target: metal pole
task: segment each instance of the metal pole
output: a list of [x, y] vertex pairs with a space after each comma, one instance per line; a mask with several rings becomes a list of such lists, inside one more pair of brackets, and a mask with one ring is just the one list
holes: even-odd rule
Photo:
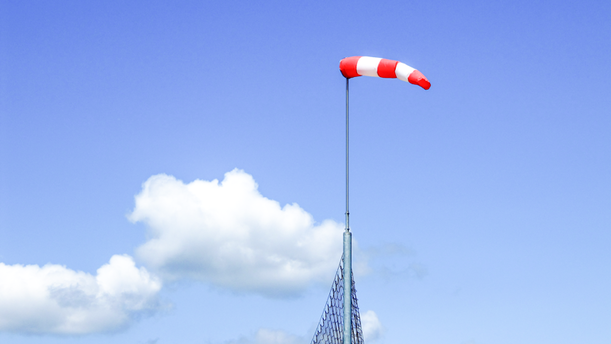
[[344, 322], [343, 337], [343, 344], [351, 344], [352, 324], [352, 303], [351, 290], [352, 285], [351, 262], [351, 235], [349, 223], [349, 79], [346, 77], [346, 226], [343, 238], [343, 264], [344, 268], [343, 275], [343, 286], [344, 292], [343, 297], [344, 305], [343, 324]]
[[344, 326], [343, 344], [351, 344], [352, 322], [352, 305], [351, 288], [352, 284], [351, 271], [351, 232], [347, 229], [344, 233], [344, 272], [343, 280], [344, 296], [344, 312], [343, 316]]
[[350, 79], [346, 78], [346, 215], [346, 230], [350, 231], [349, 216], [349, 80]]

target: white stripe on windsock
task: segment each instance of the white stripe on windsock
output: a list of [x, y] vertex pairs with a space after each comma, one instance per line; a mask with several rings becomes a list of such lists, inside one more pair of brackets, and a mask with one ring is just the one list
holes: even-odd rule
[[378, 70], [378, 65], [383, 58], [379, 58], [363, 56], [358, 60], [357, 65], [357, 72], [363, 76], [367, 76], [378, 77], [377, 68]]
[[399, 62], [396, 67], [395, 72], [398, 79], [408, 82], [408, 78], [409, 76], [415, 69], [401, 62]]

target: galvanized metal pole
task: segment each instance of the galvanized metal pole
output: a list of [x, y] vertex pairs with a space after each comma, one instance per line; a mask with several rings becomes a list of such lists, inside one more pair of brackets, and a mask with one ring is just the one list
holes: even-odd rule
[[344, 290], [344, 312], [343, 316], [344, 326], [343, 344], [351, 344], [352, 322], [352, 305], [351, 288], [352, 284], [351, 271], [351, 233], [347, 228], [344, 233], [344, 241], [343, 245], [344, 251], [344, 277], [343, 275], [344, 282], [343, 286]]
[[350, 231], [349, 216], [349, 80], [350, 79], [346, 78], [346, 212], [345, 217], [346, 215], [346, 230]]
[[352, 301], [351, 292], [352, 288], [351, 259], [351, 236], [349, 221], [349, 79], [346, 77], [346, 225], [343, 237], [343, 265], [344, 269], [343, 274], [344, 285], [343, 283], [344, 292], [343, 297], [344, 305], [343, 324], [344, 322], [343, 337], [343, 344], [351, 344], [352, 324]]

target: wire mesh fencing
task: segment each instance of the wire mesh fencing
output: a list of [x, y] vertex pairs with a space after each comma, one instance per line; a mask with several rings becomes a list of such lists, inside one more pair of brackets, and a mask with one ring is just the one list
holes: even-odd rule
[[[343, 256], [338, 268], [322, 315], [313, 337], [311, 344], [343, 344], [343, 307], [344, 309], [343, 298], [344, 291], [343, 282]], [[354, 279], [353, 275], [351, 274], [352, 323], [351, 344], [364, 344], [359, 310]]]

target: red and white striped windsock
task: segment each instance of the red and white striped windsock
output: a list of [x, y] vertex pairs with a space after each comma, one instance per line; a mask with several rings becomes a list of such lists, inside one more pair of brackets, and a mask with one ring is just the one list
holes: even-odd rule
[[420, 86], [426, 90], [430, 88], [431, 84], [423, 74], [417, 70], [401, 62], [387, 59], [363, 56], [355, 56], [345, 58], [340, 61], [340, 70], [344, 77], [349, 78], [361, 76], [369, 76], [387, 78], [396, 78]]

